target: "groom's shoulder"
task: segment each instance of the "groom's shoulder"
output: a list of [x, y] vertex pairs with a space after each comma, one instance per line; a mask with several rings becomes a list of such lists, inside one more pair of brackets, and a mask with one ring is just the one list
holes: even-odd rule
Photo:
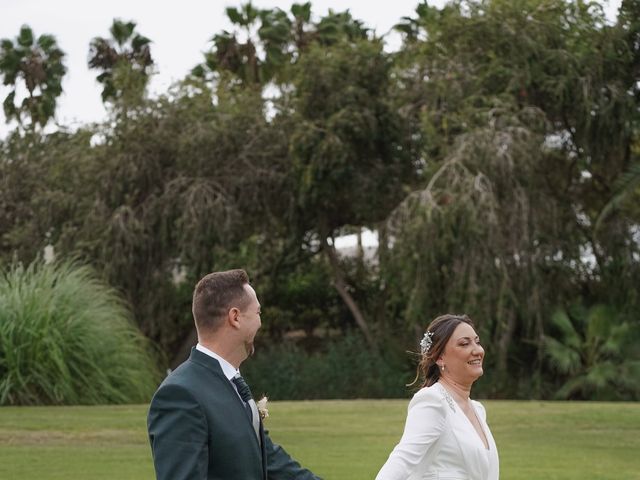
[[222, 382], [224, 377], [216, 360], [212, 359], [208, 359], [203, 360], [197, 356], [192, 355], [167, 375], [159, 387], [171, 385], [188, 387], [201, 386], [203, 382], [210, 384], [216, 384], [216, 380]]
[[167, 400], [172, 401], [179, 398], [184, 399], [189, 402], [195, 402], [200, 396], [199, 389], [200, 383], [197, 373], [188, 360], [181, 364], [168, 374], [160, 384], [153, 396], [151, 403], [152, 407], [155, 403], [161, 404]]
[[197, 378], [201, 373], [201, 368], [190, 358], [188, 358], [168, 374], [163, 383], [164, 384], [178, 384], [186, 382], [190, 382], [193, 378]]
[[186, 386], [190, 383], [189, 378], [191, 376], [190, 372], [190, 368], [185, 364], [188, 362], [185, 362], [169, 372], [163, 380], [158, 387], [158, 390], [161, 390], [174, 387]]

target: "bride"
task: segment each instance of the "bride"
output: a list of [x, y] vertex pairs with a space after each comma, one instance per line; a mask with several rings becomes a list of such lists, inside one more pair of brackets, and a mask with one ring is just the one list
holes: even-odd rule
[[472, 385], [483, 373], [484, 350], [471, 320], [465, 315], [444, 315], [435, 319], [429, 326], [421, 343], [421, 359], [417, 373], [424, 378], [423, 388], [416, 393], [410, 402], [404, 432], [401, 439], [378, 474], [375, 480], [499, 480], [499, 463], [496, 445], [486, 422], [486, 412], [480, 403], [469, 398]]

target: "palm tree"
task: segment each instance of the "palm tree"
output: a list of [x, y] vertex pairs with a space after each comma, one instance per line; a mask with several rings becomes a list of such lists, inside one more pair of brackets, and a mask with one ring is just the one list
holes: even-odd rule
[[126, 22], [115, 18], [110, 29], [111, 38], [96, 37], [90, 42], [88, 67], [103, 72], [95, 78], [103, 85], [102, 98], [104, 102], [122, 100], [126, 103], [143, 97], [147, 85], [154, 65], [150, 50], [150, 40], [135, 31], [136, 23], [132, 21]]
[[558, 309], [551, 318], [552, 327], [558, 333], [557, 338], [545, 336], [543, 340], [543, 350], [552, 368], [566, 379], [554, 396], [559, 399], [640, 399], [640, 362], [637, 349], [632, 350], [632, 338], [638, 334], [632, 330], [631, 324], [619, 321], [618, 316], [611, 308], [603, 305], [597, 305], [587, 309], [577, 305], [570, 310]]
[[313, 23], [311, 19], [311, 3], [292, 4], [290, 14], [278, 8], [267, 10], [258, 10], [249, 1], [238, 8], [230, 7], [226, 9], [227, 18], [238, 28], [235, 32], [224, 31], [212, 37], [212, 49], [205, 54], [205, 61], [191, 70], [194, 76], [204, 78], [211, 73], [225, 71], [232, 73], [243, 85], [264, 85], [269, 82], [287, 83], [286, 66], [296, 62], [307, 48], [312, 44], [330, 45], [342, 40], [353, 41], [367, 38], [369, 32], [360, 21], [354, 19], [348, 11], [337, 13], [330, 10], [326, 16]]
[[[58, 98], [62, 92], [62, 79], [67, 71], [63, 63], [64, 53], [58, 46], [54, 36], [46, 34], [41, 35], [36, 41], [32, 28], [24, 24], [15, 40], [5, 39], [0, 40], [0, 74], [3, 78], [3, 84], [10, 87], [10, 92], [5, 98], [3, 104], [6, 120], [15, 119], [23, 126], [24, 115], [30, 117], [32, 129], [39, 125], [43, 128], [54, 115]], [[16, 104], [16, 91], [26, 86], [27, 95], [20, 104]]]
[[[241, 32], [230, 32], [225, 30], [211, 38], [213, 45], [211, 51], [205, 53], [205, 63], [197, 66], [191, 71], [194, 75], [204, 77], [206, 72], [216, 72], [223, 70], [231, 72], [245, 85], [262, 83], [261, 66], [263, 62], [259, 57], [253, 32], [262, 13], [249, 2], [238, 8], [230, 7], [226, 8], [226, 15], [232, 23], [240, 28]], [[246, 40], [242, 41], [238, 39], [238, 33], [242, 33]]]

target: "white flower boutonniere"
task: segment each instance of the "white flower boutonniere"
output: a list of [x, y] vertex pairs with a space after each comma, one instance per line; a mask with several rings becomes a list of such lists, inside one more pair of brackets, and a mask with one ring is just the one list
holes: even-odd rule
[[261, 420], [263, 420], [269, 417], [269, 415], [267, 405], [268, 401], [268, 397], [264, 396], [261, 399], [256, 402], [256, 404]]

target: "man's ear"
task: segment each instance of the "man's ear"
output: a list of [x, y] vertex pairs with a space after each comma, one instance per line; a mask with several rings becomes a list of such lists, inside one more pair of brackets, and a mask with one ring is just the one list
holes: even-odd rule
[[239, 318], [240, 316], [240, 311], [237, 307], [233, 307], [229, 309], [227, 321], [232, 328], [239, 328], [240, 326]]

